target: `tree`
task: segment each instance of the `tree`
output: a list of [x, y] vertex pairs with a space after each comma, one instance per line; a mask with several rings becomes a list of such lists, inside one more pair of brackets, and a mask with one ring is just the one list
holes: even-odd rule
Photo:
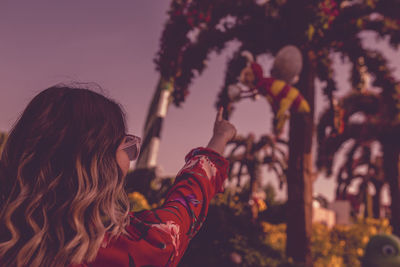
[[[229, 175], [230, 180], [236, 179], [237, 187], [243, 187], [241, 183], [244, 177], [249, 178], [249, 188], [246, 196], [246, 200], [250, 205], [253, 221], [255, 222], [258, 216], [259, 209], [258, 204], [256, 201], [260, 199], [259, 195], [263, 192], [261, 183], [263, 179], [262, 170], [262, 166], [267, 166], [269, 170], [273, 172], [278, 179], [281, 188], [286, 181], [287, 161], [287, 157], [284, 148], [288, 145], [282, 140], [275, 141], [273, 137], [268, 135], [264, 135], [257, 141], [254, 134], [250, 133], [247, 137], [244, 137], [239, 135], [229, 143], [233, 146], [228, 154], [227, 158], [230, 162]], [[233, 169], [238, 170], [234, 173]]]
[[[163, 122], [168, 106], [172, 101], [177, 107], [182, 104], [189, 92], [188, 88], [194, 77], [200, 75], [207, 65], [208, 56], [212, 51], [221, 52], [225, 46], [227, 42], [235, 38], [233, 29], [229, 29], [233, 24], [222, 20], [230, 16], [239, 18], [252, 13], [258, 6], [251, 0], [230, 1], [226, 0], [215, 1], [207, 0], [172, 0], [169, 12], [169, 17], [161, 38], [160, 49], [156, 57], [155, 62], [160, 75], [160, 79], [151, 102], [145, 123], [143, 137], [142, 151], [137, 164], [138, 168], [155, 168]], [[236, 21], [235, 28], [240, 26], [240, 21]]]
[[[298, 261], [306, 262], [306, 265], [311, 265], [311, 258], [309, 248], [311, 228], [311, 182], [313, 178], [311, 151], [311, 144], [313, 127], [314, 97], [314, 84], [316, 78], [326, 82], [324, 92], [330, 102], [333, 103], [333, 93], [336, 89], [332, 64], [332, 53], [339, 53], [344, 57], [348, 58], [353, 65], [351, 78], [353, 86], [357, 87], [361, 81], [361, 59], [365, 59], [365, 64], [375, 77], [374, 84], [382, 88], [382, 94], [388, 110], [387, 115], [391, 118], [396, 118], [400, 107], [398, 101], [394, 101], [399, 94], [399, 89], [381, 53], [364, 49], [358, 33], [367, 30], [373, 30], [383, 37], [388, 35], [393, 46], [397, 46], [399, 42], [399, 28], [398, 13], [393, 13], [389, 6], [399, 11], [400, 5], [399, 1], [327, 1], [314, 1], [308, 4], [301, 1], [268, 1], [265, 5], [267, 14], [264, 23], [260, 21], [253, 26], [247, 25], [252, 29], [260, 29], [247, 39], [240, 39], [243, 43], [242, 49], [247, 49], [257, 54], [274, 52], [278, 48], [286, 44], [294, 44], [303, 49], [304, 67], [300, 80], [297, 86], [311, 106], [311, 116], [292, 115], [289, 135], [288, 212], [292, 217], [288, 217], [288, 241], [287, 254]], [[229, 112], [233, 109], [228, 97], [227, 90], [229, 84], [234, 83], [237, 75], [237, 53], [229, 63], [224, 86], [219, 96], [219, 104], [227, 106]], [[392, 176], [397, 177], [392, 167]], [[272, 38], [276, 36], [281, 38]]]
[[[313, 161], [311, 153], [313, 130], [315, 83], [316, 78], [326, 82], [325, 93], [331, 103], [336, 87], [332, 65], [332, 53], [339, 53], [353, 62], [352, 79], [353, 85], [358, 84], [360, 79], [358, 70], [360, 66], [359, 58], [364, 58], [366, 66], [375, 76], [374, 84], [382, 88], [382, 96], [387, 104], [387, 114], [392, 118], [396, 117], [400, 108], [400, 99], [394, 100], [400, 92], [380, 53], [363, 48], [359, 33], [365, 30], [374, 31], [381, 37], [389, 36], [390, 43], [395, 47], [400, 41], [399, 21], [400, 15], [400, 0], [361, 0], [355, 1], [335, 0], [277, 0], [261, 1], [241, 0], [235, 1], [221, 0], [217, 1], [205, 0], [176, 0], [172, 2], [168, 21], [161, 40], [161, 48], [156, 60], [157, 67], [160, 72], [160, 80], [171, 83], [173, 102], [179, 106], [187, 96], [188, 88], [194, 77], [204, 70], [207, 57], [211, 51], [220, 52], [228, 41], [235, 39], [242, 43], [236, 56], [243, 50], [250, 50], [254, 55], [267, 54], [275, 54], [283, 45], [292, 44], [303, 50], [304, 68], [297, 86], [311, 106], [311, 111], [308, 116], [296, 115], [291, 116], [289, 140], [288, 201], [289, 214], [287, 231], [288, 237], [287, 255], [296, 261], [303, 262], [308, 266], [312, 265], [310, 246], [311, 232], [311, 205], [313, 172], [312, 167]], [[157, 115], [162, 86], [158, 86], [146, 122], [144, 138], [144, 152], [154, 136], [160, 136], [162, 121]], [[237, 56], [228, 63], [225, 83], [219, 96], [218, 104], [227, 107], [225, 116], [228, 118], [233, 109], [227, 94], [227, 86], [235, 82], [238, 74]], [[395, 170], [387, 168], [391, 176], [396, 177]], [[386, 153], [386, 162], [390, 161], [389, 157], [390, 153]], [[392, 200], [400, 203], [400, 198]], [[394, 153], [390, 159], [396, 158]]]
[[[334, 116], [331, 110], [325, 112], [321, 118], [318, 128], [318, 156], [319, 160], [317, 163], [319, 168], [324, 168], [328, 175], [332, 175], [332, 164], [336, 155], [344, 143], [350, 140], [354, 140], [354, 144], [347, 154], [345, 163], [338, 173], [338, 180], [337, 195], [342, 194], [346, 194], [348, 188], [352, 181], [358, 178], [362, 178], [362, 183], [365, 189], [370, 182], [375, 188], [376, 193], [373, 203], [374, 217], [379, 215], [381, 191], [384, 183], [388, 183], [390, 187], [391, 200], [391, 214], [392, 212], [391, 224], [393, 228], [393, 232], [398, 235], [400, 234], [400, 214], [399, 205], [396, 199], [400, 199], [399, 180], [400, 179], [398, 170], [400, 146], [394, 137], [399, 134], [400, 122], [395, 114], [391, 114], [383, 94], [376, 94], [365, 90], [361, 92], [357, 91], [353, 92], [341, 100], [336, 108], [341, 110], [337, 115], [341, 125], [341, 130], [338, 131], [330, 121], [329, 117]], [[383, 156], [372, 158], [370, 145], [373, 141], [377, 141], [380, 145]], [[361, 166], [365, 163], [368, 168], [365, 174], [357, 174], [357, 167]], [[356, 160], [355, 153], [361, 146], [364, 150], [360, 157]], [[355, 115], [362, 118], [354, 121]], [[331, 129], [330, 133], [327, 128]]]

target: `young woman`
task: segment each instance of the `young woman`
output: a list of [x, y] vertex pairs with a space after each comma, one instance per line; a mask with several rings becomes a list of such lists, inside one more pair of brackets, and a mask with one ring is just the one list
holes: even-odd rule
[[193, 149], [186, 157], [186, 164], [178, 174], [175, 183], [166, 196], [165, 204], [158, 209], [136, 213], [129, 213], [129, 204], [124, 188], [124, 179], [128, 171], [130, 161], [135, 160], [139, 154], [140, 138], [127, 134], [124, 115], [119, 105], [99, 94], [86, 89], [55, 86], [41, 92], [30, 102], [10, 133], [0, 160], [0, 266], [49, 266], [177, 266], [189, 242], [199, 229], [206, 217], [209, 202], [214, 195], [223, 190], [222, 184], [226, 178], [228, 163], [221, 155], [227, 143], [236, 133], [234, 126], [222, 118], [222, 109], [218, 112], [213, 135], [207, 147]]

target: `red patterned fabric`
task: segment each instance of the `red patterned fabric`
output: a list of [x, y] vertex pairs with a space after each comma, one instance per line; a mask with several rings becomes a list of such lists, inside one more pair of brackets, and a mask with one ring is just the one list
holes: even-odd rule
[[227, 177], [228, 161], [212, 150], [204, 148], [198, 148], [192, 150], [185, 158], [186, 163], [178, 174], [174, 184], [167, 194], [163, 205], [157, 209], [130, 214], [130, 224], [125, 230], [129, 233], [114, 240], [108, 240], [106, 235], [103, 245], [100, 249], [94, 262], [86, 264], [75, 265], [69, 267], [124, 267], [177, 266], [187, 247], [189, 242], [198, 231], [205, 219], [207, 214], [209, 202], [216, 193], [223, 191], [223, 183]]

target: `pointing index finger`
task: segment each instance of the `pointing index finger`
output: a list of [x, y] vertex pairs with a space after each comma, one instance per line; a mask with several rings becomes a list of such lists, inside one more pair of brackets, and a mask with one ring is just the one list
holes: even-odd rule
[[223, 119], [223, 107], [220, 107], [218, 111], [216, 121], [222, 121]]

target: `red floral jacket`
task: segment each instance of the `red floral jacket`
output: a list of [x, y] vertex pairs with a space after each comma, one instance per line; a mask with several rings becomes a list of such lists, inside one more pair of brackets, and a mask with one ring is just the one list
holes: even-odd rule
[[216, 152], [205, 148], [198, 148], [192, 150], [185, 158], [186, 163], [178, 174], [174, 184], [165, 197], [165, 203], [159, 208], [130, 214], [130, 223], [126, 228], [127, 233], [114, 240], [105, 239], [104, 244], [100, 249], [94, 262], [72, 266], [76, 267], [142, 267], [177, 266], [187, 247], [189, 242], [198, 231], [205, 219], [207, 214], [209, 202], [215, 194], [223, 191], [223, 183], [227, 177], [228, 161]]

